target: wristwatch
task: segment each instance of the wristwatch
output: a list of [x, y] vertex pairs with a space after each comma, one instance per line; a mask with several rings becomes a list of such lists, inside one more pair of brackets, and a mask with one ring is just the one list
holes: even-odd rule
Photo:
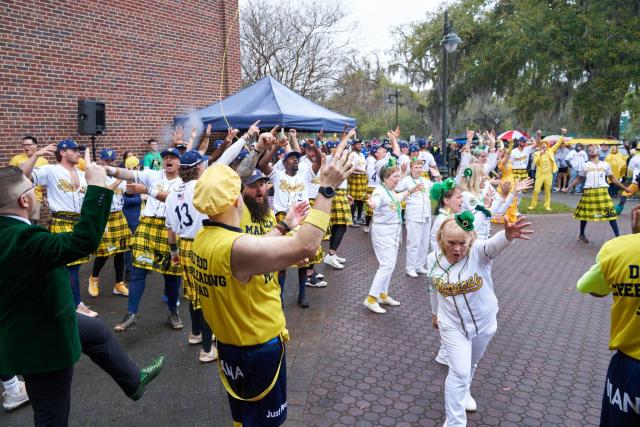
[[331, 187], [321, 187], [318, 189], [318, 193], [322, 194], [324, 197], [329, 198], [333, 198], [335, 195], [335, 190]]

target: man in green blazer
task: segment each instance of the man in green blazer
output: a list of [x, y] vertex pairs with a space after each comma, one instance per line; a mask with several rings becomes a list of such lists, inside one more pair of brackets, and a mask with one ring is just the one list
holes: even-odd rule
[[100, 242], [108, 219], [113, 192], [105, 187], [106, 174], [104, 168], [91, 163], [86, 170], [87, 189], [79, 219], [71, 233], [52, 234], [43, 228], [31, 225], [28, 218], [36, 203], [33, 184], [18, 167], [10, 166], [0, 168], [0, 280], [0, 374], [23, 374], [34, 412], [35, 425], [67, 426], [70, 406], [70, 391], [74, 365], [81, 353], [76, 313], [65, 265], [94, 251]]

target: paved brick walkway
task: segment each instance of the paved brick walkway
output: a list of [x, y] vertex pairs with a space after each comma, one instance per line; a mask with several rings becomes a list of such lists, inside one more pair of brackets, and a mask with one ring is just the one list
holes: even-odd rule
[[[372, 314], [362, 304], [377, 266], [368, 235], [357, 229], [351, 229], [344, 239], [342, 255], [349, 258], [344, 272], [321, 268], [330, 283], [326, 289], [307, 289], [312, 307], [302, 311], [295, 303], [295, 284], [290, 280], [285, 293], [285, 309], [292, 338], [288, 348], [289, 426], [335, 426], [342, 425], [373, 426], [440, 426], [444, 420], [443, 390], [446, 368], [432, 361], [440, 339], [430, 325], [430, 309], [424, 281], [403, 275], [404, 250], [393, 278], [390, 294], [403, 303], [383, 315]], [[537, 234], [531, 242], [517, 242], [494, 264], [494, 284], [500, 303], [499, 328], [478, 368], [471, 390], [480, 409], [469, 417], [469, 425], [594, 425], [598, 422], [605, 371], [611, 354], [607, 347], [609, 328], [609, 299], [598, 299], [576, 293], [575, 280], [592, 264], [598, 248], [612, 235], [608, 223], [590, 223], [586, 233], [593, 243], [586, 245], [576, 242], [577, 224], [569, 214], [531, 217]], [[166, 312], [161, 302], [161, 276], [154, 275], [148, 284], [141, 307], [142, 323], [137, 329], [117, 336], [136, 362], [145, 363], [161, 352], [168, 356], [167, 367], [138, 403], [128, 400], [110, 378], [83, 356], [75, 368], [71, 425], [229, 426], [231, 422], [225, 395], [214, 366], [197, 363], [198, 348], [187, 344], [188, 329], [176, 333], [165, 326]], [[103, 271], [102, 296], [94, 301], [83, 292], [87, 301], [111, 327], [119, 321], [125, 310], [125, 300], [109, 294], [112, 272], [110, 262]], [[33, 414], [28, 406], [10, 414], [0, 413], [1, 426], [29, 426]], [[628, 233], [631, 202], [620, 222], [622, 233]], [[189, 324], [187, 309], [183, 308], [183, 319]]]

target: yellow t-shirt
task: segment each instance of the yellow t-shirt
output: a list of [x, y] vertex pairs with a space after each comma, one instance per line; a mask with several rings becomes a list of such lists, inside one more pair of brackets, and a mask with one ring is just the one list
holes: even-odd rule
[[[29, 157], [23, 153], [15, 156], [10, 160], [9, 165], [20, 167], [27, 161]], [[43, 186], [36, 186], [34, 190], [36, 197], [37, 202], [43, 202]], [[41, 167], [50, 163], [43, 157], [39, 157], [36, 162], [35, 167]]]
[[246, 205], [243, 205], [243, 215], [241, 220], [240, 227], [242, 231], [247, 234], [258, 235], [263, 235], [271, 231], [276, 226], [277, 222], [274, 214], [272, 210], [270, 210], [268, 215], [262, 222], [257, 222], [252, 219], [251, 214], [249, 210]]
[[611, 308], [611, 327], [609, 348], [613, 350], [619, 350], [631, 357], [640, 360], [640, 309], [640, 260], [637, 251], [640, 246], [640, 234], [631, 234], [612, 239], [603, 245], [597, 256], [597, 264], [578, 281], [578, 289], [583, 292], [590, 292], [600, 295], [613, 294], [613, 304]]
[[264, 343], [280, 335], [285, 329], [285, 320], [280, 298], [280, 288], [277, 281], [277, 276], [273, 273], [255, 276], [247, 283], [242, 283], [232, 275], [230, 264], [231, 251], [234, 241], [243, 235], [240, 229], [222, 224], [205, 221], [204, 226], [196, 236], [193, 246], [192, 267], [191, 276], [197, 285], [204, 317], [218, 340], [222, 343], [239, 346], [250, 346]]

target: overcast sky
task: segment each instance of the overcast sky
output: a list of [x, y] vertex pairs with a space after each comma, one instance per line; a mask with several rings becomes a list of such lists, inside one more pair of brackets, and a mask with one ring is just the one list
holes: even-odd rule
[[[414, 21], [423, 20], [426, 13], [436, 11], [440, 5], [449, 2], [442, 0], [339, 0], [349, 14], [347, 20], [357, 22], [359, 31], [351, 34], [353, 46], [367, 56], [375, 52], [379, 53], [381, 59], [385, 59], [385, 53], [393, 47], [393, 39], [390, 32], [394, 27]], [[238, 0], [241, 6], [245, 4], [247, 0]], [[279, 0], [266, 0], [275, 2]], [[314, 0], [320, 2], [326, 0]]]

